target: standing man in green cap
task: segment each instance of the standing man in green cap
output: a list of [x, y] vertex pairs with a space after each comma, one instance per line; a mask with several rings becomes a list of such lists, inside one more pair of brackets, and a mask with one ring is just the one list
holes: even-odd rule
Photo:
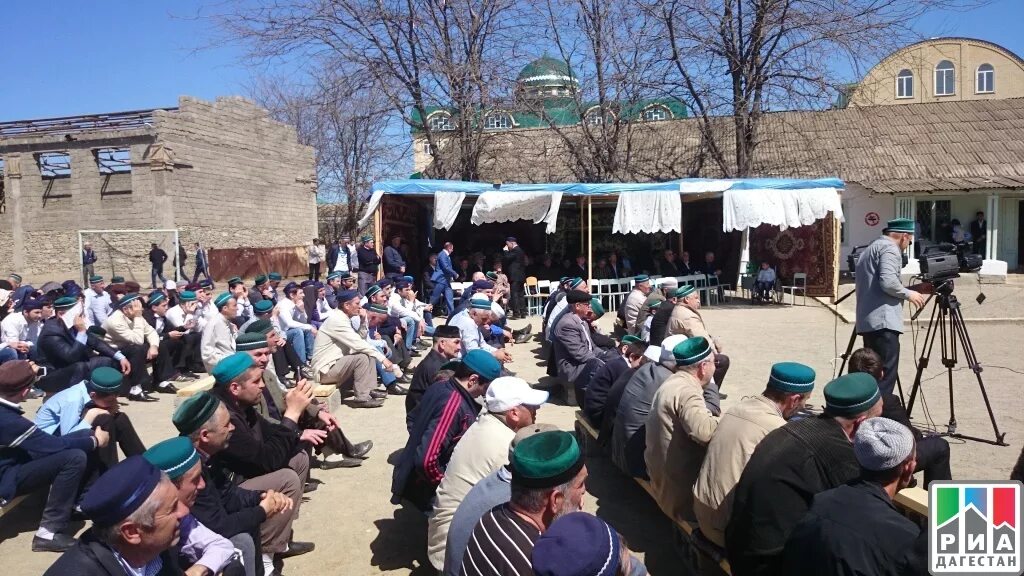
[[738, 576], [781, 574], [782, 552], [792, 529], [806, 514], [815, 495], [846, 483], [860, 476], [860, 469], [853, 450], [852, 441], [862, 421], [881, 415], [882, 399], [875, 378], [865, 372], [842, 375], [824, 387], [825, 409], [822, 415], [793, 421], [771, 432], [757, 445], [735, 488], [733, 509], [725, 533], [726, 549], [733, 575]]
[[702, 337], [691, 337], [676, 345], [672, 350], [676, 365], [676, 372], [663, 382], [654, 395], [646, 426], [646, 446], [644, 456], [651, 482], [652, 492], [662, 511], [677, 523], [693, 520], [693, 488], [708, 445], [720, 422], [707, 407], [704, 398], [704, 389], [710, 382], [714, 373], [714, 352], [709, 341]]
[[381, 263], [381, 259], [375, 248], [374, 238], [369, 235], [365, 235], [360, 238], [362, 243], [356, 251], [358, 266], [358, 289], [361, 294], [365, 294], [367, 288], [377, 280], [378, 271]]
[[893, 392], [898, 375], [900, 347], [899, 338], [903, 330], [903, 318], [902, 301], [909, 301], [917, 308], [924, 306], [925, 298], [921, 293], [902, 286], [899, 274], [903, 267], [903, 253], [912, 245], [915, 230], [913, 219], [897, 218], [888, 222], [883, 234], [862, 252], [856, 266], [856, 330], [863, 338], [864, 346], [873, 350], [882, 358], [884, 377], [878, 384], [883, 393], [889, 394]]
[[694, 488], [694, 511], [703, 534], [717, 546], [725, 548], [725, 529], [731, 513], [734, 489], [753, 451], [768, 433], [782, 426], [802, 408], [814, 389], [815, 371], [809, 367], [795, 362], [783, 362], [773, 365], [765, 390], [759, 395], [746, 397], [724, 414], [710, 442]]

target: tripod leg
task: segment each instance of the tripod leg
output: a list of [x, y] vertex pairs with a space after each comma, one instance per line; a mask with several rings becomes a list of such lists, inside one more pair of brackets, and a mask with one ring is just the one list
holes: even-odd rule
[[[1005, 433], [1000, 432], [981, 374], [983, 370], [978, 360], [964, 320], [958, 305], [951, 312], [953, 330], [959, 340], [969, 366], [976, 377], [995, 436], [994, 444], [1003, 446], [1007, 445], [1005, 441]], [[963, 438], [988, 442], [992, 441], [968, 437], [960, 435]], [[952, 387], [950, 392], [952, 396]]]
[[851, 331], [850, 337], [844, 354], [841, 355], [842, 361], [837, 376], [843, 375], [848, 361], [852, 353], [857, 335], [856, 326], [855, 324]]
[[927, 367], [937, 333], [935, 320], [939, 309], [938, 300], [933, 305], [931, 316], [923, 343], [921, 355], [918, 360], [917, 369], [909, 398], [906, 407], [908, 418], [912, 416], [913, 408], [915, 404], [917, 395], [920, 389], [923, 372]]

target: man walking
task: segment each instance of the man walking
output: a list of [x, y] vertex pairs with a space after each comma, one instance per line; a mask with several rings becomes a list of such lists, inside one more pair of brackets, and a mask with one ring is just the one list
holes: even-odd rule
[[166, 279], [163, 274], [163, 266], [168, 258], [167, 254], [159, 247], [157, 243], [151, 243], [151, 249], [147, 257], [151, 263], [151, 289], [158, 289], [157, 277], [160, 281], [159, 287], [163, 287], [166, 283]]
[[196, 251], [195, 256], [195, 268], [191, 283], [195, 284], [201, 273], [206, 280], [211, 280], [208, 268], [208, 257], [206, 249], [203, 248], [199, 242], [195, 242], [195, 247]]
[[451, 281], [457, 278], [458, 274], [452, 265], [451, 256], [454, 247], [451, 242], [446, 242], [442, 250], [437, 257], [437, 268], [430, 279], [435, 283], [429, 304], [435, 307], [435, 317], [443, 314], [437, 310], [443, 296], [446, 306], [443, 315], [450, 315], [454, 312], [454, 302]]
[[93, 250], [91, 242], [85, 242], [83, 245], [82, 256], [83, 278], [86, 285], [89, 281], [89, 278], [94, 275], [94, 265], [97, 260], [97, 257], [94, 250]]

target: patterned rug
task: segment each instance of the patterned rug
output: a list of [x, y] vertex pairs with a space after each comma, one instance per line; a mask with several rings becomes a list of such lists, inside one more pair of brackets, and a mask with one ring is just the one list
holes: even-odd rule
[[830, 216], [816, 221], [813, 225], [787, 229], [783, 231], [774, 226], [762, 226], [751, 230], [750, 239], [751, 260], [759, 267], [761, 262], [767, 260], [774, 268], [782, 283], [788, 285], [792, 283], [794, 273], [803, 272], [807, 273], [808, 296], [830, 296], [834, 294], [836, 265], [835, 256], [838, 249], [836, 238], [837, 227]]

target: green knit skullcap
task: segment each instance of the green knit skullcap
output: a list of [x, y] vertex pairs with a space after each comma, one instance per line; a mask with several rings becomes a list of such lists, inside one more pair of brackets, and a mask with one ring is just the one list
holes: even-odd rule
[[245, 328], [245, 332], [248, 333], [259, 334], [265, 337], [270, 332], [274, 329], [272, 322], [267, 319], [260, 319], [254, 321]]
[[590, 300], [590, 302], [592, 311], [596, 318], [599, 318], [605, 314], [605, 310], [599, 298], [595, 297]]
[[219, 294], [214, 301], [214, 303], [218, 310], [224, 307], [233, 296], [228, 292], [224, 292]]
[[620, 344], [632, 344], [641, 343], [644, 341], [637, 336], [631, 335], [626, 335], [621, 338]]
[[574, 277], [568, 281], [569, 289], [576, 289], [584, 283], [583, 279], [579, 277]]
[[369, 298], [378, 293], [383, 289], [378, 285], [375, 284], [368, 287], [365, 293], [365, 297]]
[[361, 242], [365, 243], [373, 240], [373, 237], [369, 235], [363, 235], [361, 238]]
[[213, 415], [221, 403], [220, 399], [206, 391], [202, 391], [185, 400], [175, 411], [172, 417], [172, 422], [182, 436], [188, 436], [203, 426]]
[[114, 304], [114, 308], [119, 310], [125, 307], [140, 298], [139, 293], [130, 293], [123, 296]]
[[147, 306], [151, 307], [156, 305], [166, 300], [166, 296], [162, 292], [158, 291], [153, 291], [147, 298]]
[[229, 285], [233, 284], [242, 283], [243, 281], [241, 277], [236, 275], [237, 276], [233, 276], [226, 281]]
[[254, 281], [254, 285], [261, 285], [267, 282], [268, 278], [267, 275], [261, 274], [255, 277]]
[[271, 281], [278, 281], [278, 282], [282, 280], [282, 276], [280, 273], [276, 272], [270, 272], [267, 278]]
[[887, 221], [886, 231], [891, 232], [906, 233], [915, 234], [915, 225], [913, 220], [906, 218], [898, 218]]
[[574, 436], [567, 432], [559, 430], [539, 433], [522, 440], [514, 448], [511, 463], [513, 485], [534, 489], [552, 488], [563, 484], [576, 476], [584, 464], [584, 457]]
[[651, 310], [660, 307], [660, 305], [665, 299], [660, 299], [656, 297], [652, 296], [645, 301], [644, 306], [647, 310]]
[[182, 303], [195, 301], [197, 298], [195, 291], [186, 290], [179, 293], [179, 299]]
[[825, 412], [834, 416], [855, 416], [863, 413], [874, 405], [880, 397], [880, 392], [875, 378], [869, 374], [861, 372], [843, 375], [828, 383], [823, 390], [826, 402]]
[[266, 335], [258, 332], [246, 332], [238, 334], [236, 338], [236, 350], [239, 352], [245, 352], [263, 349], [268, 347], [268, 343]]
[[489, 280], [495, 281], [498, 279], [498, 275], [496, 272], [492, 271], [488, 271], [485, 275]]
[[264, 299], [257, 302], [253, 305], [253, 309], [256, 314], [265, 314], [271, 312], [274, 306], [273, 302], [267, 299]]
[[142, 456], [154, 466], [162, 470], [173, 481], [182, 476], [196, 465], [199, 461], [199, 456], [189, 437], [178, 436], [158, 443], [144, 452]]
[[102, 395], [116, 394], [120, 389], [123, 381], [123, 376], [121, 372], [113, 368], [104, 366], [96, 368], [91, 372], [89, 380], [86, 381], [86, 386], [88, 390]]
[[89, 277], [89, 281], [91, 285], [92, 284], [103, 282], [104, 278], [100, 275], [93, 275]]
[[650, 281], [650, 277], [649, 276], [645, 274], [641, 274], [634, 277], [634, 283], [636, 284], [640, 284], [645, 283]]
[[123, 276], [112, 276], [111, 281], [111, 282], [116, 284], [120, 283], [124, 283], [125, 279]]
[[677, 366], [688, 366], [696, 364], [702, 361], [712, 353], [712, 349], [710, 343], [705, 337], [698, 336], [688, 338], [675, 346], [672, 350]]
[[776, 390], [793, 393], [809, 393], [813, 391], [816, 374], [813, 369], [803, 364], [792, 362], [782, 362], [773, 364], [767, 386]]
[[676, 289], [673, 293], [673, 297], [678, 298], [682, 298], [686, 297], [695, 292], [696, 288], [692, 285], [687, 284]]
[[254, 361], [250, 355], [244, 352], [236, 352], [217, 363], [209, 373], [214, 377], [216, 385], [226, 385], [233, 381], [254, 365]]
[[340, 271], [333, 271], [328, 274], [326, 279], [329, 281], [334, 279], [338, 279], [341, 278], [342, 272]]

